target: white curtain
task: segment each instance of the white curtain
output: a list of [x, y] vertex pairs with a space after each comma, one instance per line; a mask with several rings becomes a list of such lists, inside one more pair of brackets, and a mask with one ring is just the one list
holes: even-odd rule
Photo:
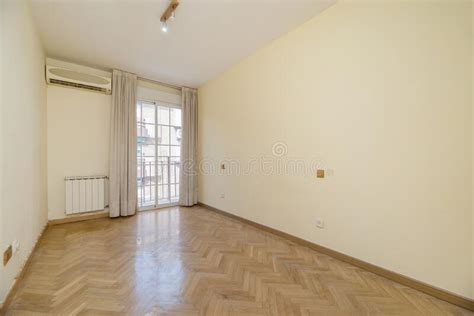
[[136, 176], [137, 168], [136, 140], [137, 136], [136, 119], [136, 104], [137, 76], [132, 74], [116, 70], [113, 71], [112, 92], [112, 101], [110, 131], [109, 166], [109, 207], [110, 217], [127, 216], [135, 214], [137, 207], [137, 180]]
[[197, 92], [195, 89], [183, 88], [182, 93], [182, 129], [181, 152], [181, 168], [180, 177], [179, 204], [183, 206], [191, 206], [197, 204], [197, 156], [196, 152], [197, 140]]

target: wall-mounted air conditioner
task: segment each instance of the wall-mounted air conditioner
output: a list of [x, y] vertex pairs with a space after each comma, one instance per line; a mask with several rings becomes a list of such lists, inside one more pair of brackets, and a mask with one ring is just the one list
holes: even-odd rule
[[48, 84], [75, 88], [107, 94], [111, 94], [112, 89], [111, 80], [111, 73], [104, 71], [71, 63], [61, 61], [53, 59], [47, 58], [46, 65], [46, 80]]

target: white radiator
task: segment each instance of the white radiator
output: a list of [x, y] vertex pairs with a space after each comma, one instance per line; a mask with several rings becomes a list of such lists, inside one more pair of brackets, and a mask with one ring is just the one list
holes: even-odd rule
[[80, 176], [76, 177], [65, 177], [65, 189], [66, 215], [103, 210], [104, 210], [107, 205], [107, 192], [106, 188], [107, 182], [107, 176]]

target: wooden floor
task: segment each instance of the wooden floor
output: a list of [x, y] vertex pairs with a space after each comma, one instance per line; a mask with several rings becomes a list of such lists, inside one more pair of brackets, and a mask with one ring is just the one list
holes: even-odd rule
[[49, 227], [34, 254], [30, 265], [7, 311], [7, 315], [108, 315], [310, 315], [469, 315], [467, 311], [306, 248], [199, 207], [177, 208], [143, 212], [131, 218], [101, 219]]

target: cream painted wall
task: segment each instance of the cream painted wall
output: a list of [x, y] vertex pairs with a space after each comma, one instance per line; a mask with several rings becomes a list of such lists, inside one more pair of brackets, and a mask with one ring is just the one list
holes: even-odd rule
[[[225, 158], [245, 163], [254, 158], [266, 157], [278, 160], [272, 153], [272, 144], [282, 141], [287, 147], [286, 159], [300, 159], [308, 163], [315, 160], [318, 166], [332, 170], [332, 175], [318, 180], [310, 171], [303, 175], [254, 172], [248, 174], [232, 175], [204, 172], [199, 179], [199, 201], [269, 226], [466, 297], [473, 297], [472, 269], [472, 177], [471, 54], [471, 2], [383, 2], [342, 1], [305, 24], [258, 51], [199, 89], [199, 157], [217, 165]], [[325, 220], [325, 229], [316, 229], [316, 217]], [[259, 168], [253, 163], [253, 171]]]
[[64, 176], [108, 175], [108, 159], [110, 115], [111, 96], [77, 89], [47, 85], [47, 116], [48, 122], [47, 126], [48, 148], [48, 213], [49, 219], [65, 218]]
[[2, 13], [1, 40], [2, 55], [1, 62], [2, 89], [1, 98], [1, 130], [0, 134], [1, 152], [1, 164], [0, 248], [1, 254], [15, 240], [19, 241], [19, 249], [6, 266], [0, 265], [0, 303], [4, 300], [31, 251], [47, 221], [46, 178], [46, 90], [44, 76], [44, 57], [42, 45], [39, 39], [27, 4], [20, 0], [2, 0], [0, 4]]

